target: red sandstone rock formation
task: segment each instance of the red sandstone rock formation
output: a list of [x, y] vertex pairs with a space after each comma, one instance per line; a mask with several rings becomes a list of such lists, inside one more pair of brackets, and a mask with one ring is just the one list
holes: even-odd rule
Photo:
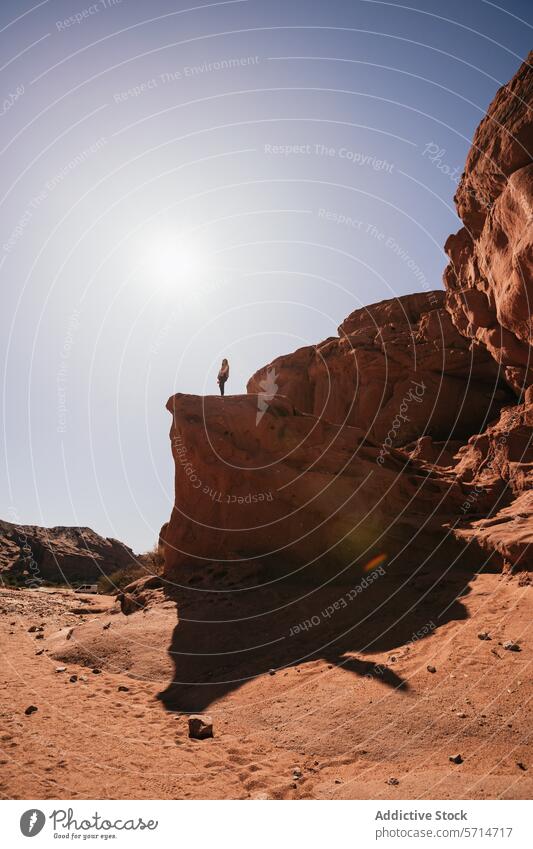
[[447, 291], [446, 304], [455, 325], [465, 337], [479, 341], [493, 357], [505, 378], [523, 402], [505, 410], [483, 433], [473, 436], [460, 451], [456, 473], [462, 479], [475, 483], [480, 491], [500, 492], [489, 516], [484, 515], [475, 501], [467, 509], [473, 516], [459, 537], [473, 541], [486, 550], [498, 550], [508, 567], [532, 568], [533, 507], [530, 489], [533, 485], [532, 427], [533, 423], [533, 322], [533, 68], [533, 52], [512, 80], [500, 89], [476, 132], [456, 196], [457, 210], [465, 226], [447, 240], [446, 249], [451, 261], [443, 276]]
[[[258, 395], [226, 397], [175, 395], [167, 405], [173, 416], [171, 438], [176, 470], [176, 500], [171, 519], [162, 531], [167, 575], [182, 577], [212, 561], [228, 561], [237, 567], [241, 561], [270, 558], [272, 574], [303, 566], [309, 575], [324, 574], [331, 578], [352, 564], [362, 570], [379, 555], [391, 562], [413, 558], [413, 548], [419, 563], [432, 556], [437, 544], [455, 556], [459, 553], [452, 534], [442, 530], [444, 520], [452, 525], [464, 501], [472, 495], [473, 486], [460, 484], [454, 475], [429, 469], [423, 462], [412, 460], [408, 454], [370, 442], [361, 429], [301, 413], [285, 398], [276, 396], [257, 422]], [[482, 504], [488, 499], [476, 495]]]
[[445, 273], [446, 292], [411, 295], [357, 310], [340, 325], [339, 336], [281, 357], [254, 375], [248, 385], [249, 395], [222, 399], [175, 395], [167, 405], [174, 418], [171, 433], [176, 471], [176, 502], [169, 524], [162, 530], [167, 575], [174, 577], [216, 559], [235, 561], [269, 557], [279, 567], [303, 566], [329, 576], [353, 564], [362, 567], [374, 557], [387, 554], [390, 563], [410, 561], [413, 572], [432, 553], [443, 564], [454, 564], [456, 542], [470, 561], [496, 563], [507, 569], [531, 569], [533, 537], [533, 456], [531, 446], [533, 417], [532, 322], [533, 282], [532, 220], [533, 206], [533, 70], [526, 61], [511, 82], [499, 91], [476, 133], [455, 201], [465, 226], [445, 244], [451, 261]]
[[445, 294], [440, 290], [384, 301], [353, 312], [339, 327], [339, 336], [280, 357], [253, 375], [248, 384], [248, 392], [260, 394], [269, 383], [277, 387], [277, 393], [288, 397], [298, 409], [337, 424], [346, 423], [361, 428], [370, 438], [381, 442], [386, 438], [403, 401], [415, 382], [423, 385], [424, 391], [419, 403], [409, 403], [409, 410], [393, 437], [395, 446], [403, 445], [426, 434], [438, 441], [468, 436], [484, 427], [512, 397], [498, 379], [498, 368], [484, 347], [463, 337], [454, 326], [444, 306]]
[[[458, 480], [474, 486], [461, 508], [464, 520], [455, 527], [454, 533], [458, 538], [474, 544], [488, 553], [496, 552], [501, 559], [505, 570], [533, 569], [533, 440], [533, 392], [531, 387], [526, 391], [523, 403], [505, 408], [498, 419], [482, 433], [471, 437], [467, 444], [458, 450], [455, 470]], [[487, 511], [487, 498], [492, 507]]]
[[477, 129], [456, 196], [457, 209], [465, 227], [448, 239], [445, 248], [451, 260], [444, 277], [447, 292], [447, 307], [458, 330], [466, 337], [479, 340], [495, 358], [509, 384], [518, 394], [533, 382], [532, 344], [533, 336], [532, 312], [533, 294], [533, 80], [533, 51], [512, 80], [499, 90], [485, 117]]

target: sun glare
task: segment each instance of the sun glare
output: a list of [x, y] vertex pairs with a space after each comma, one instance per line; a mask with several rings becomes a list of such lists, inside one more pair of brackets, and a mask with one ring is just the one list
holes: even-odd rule
[[176, 283], [197, 282], [207, 273], [207, 265], [204, 248], [192, 241], [176, 238], [169, 236], [157, 236], [150, 240], [144, 249], [144, 265], [150, 277], [166, 283]]

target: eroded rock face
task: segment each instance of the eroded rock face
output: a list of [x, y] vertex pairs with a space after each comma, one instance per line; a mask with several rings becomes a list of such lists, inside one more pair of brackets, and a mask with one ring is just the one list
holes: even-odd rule
[[477, 129], [456, 196], [457, 210], [465, 225], [457, 234], [450, 236], [445, 246], [450, 262], [444, 277], [447, 293], [447, 307], [458, 330], [466, 337], [478, 340], [493, 356], [508, 383], [518, 395], [533, 382], [532, 353], [533, 251], [533, 74], [532, 52], [513, 79], [499, 90], [485, 117]]
[[213, 561], [237, 567], [244, 561], [270, 558], [272, 573], [304, 567], [306, 576], [319, 572], [330, 577], [352, 564], [361, 571], [379, 555], [392, 562], [412, 557], [414, 548], [420, 560], [432, 556], [438, 532], [442, 544], [457, 551], [452, 533], [442, 533], [443, 516], [452, 522], [472, 487], [460, 484], [453, 474], [438, 473], [406, 454], [371, 442], [359, 428], [331, 423], [322, 418], [299, 412], [287, 398], [274, 397], [258, 422], [259, 396], [250, 395], [221, 398], [175, 395], [167, 405], [173, 416], [171, 438], [176, 470], [176, 502], [170, 521], [162, 533], [167, 575], [182, 576]]
[[[499, 379], [497, 366], [483, 346], [464, 338], [454, 326], [446, 309], [444, 291], [435, 291], [392, 299], [355, 311], [339, 327], [339, 336], [280, 357], [253, 375], [246, 388], [252, 393], [261, 393], [267, 398], [273, 392], [288, 397], [298, 409], [337, 424], [346, 423], [360, 428], [373, 440], [382, 441], [389, 435], [397, 447], [427, 434], [437, 441], [467, 436], [479, 430], [498, 413], [502, 404], [511, 400], [511, 394]], [[392, 427], [401, 408], [403, 413], [400, 427]], [[413, 388], [417, 387], [417, 399], [413, 400]]]
[[533, 293], [533, 74], [532, 52], [513, 79], [499, 90], [476, 132], [456, 196], [457, 209], [465, 227], [448, 239], [445, 248], [451, 260], [443, 278], [447, 291], [446, 304], [456, 328], [467, 338], [478, 341], [491, 354], [509, 385], [523, 403], [503, 409], [499, 418], [481, 433], [473, 435], [457, 455], [456, 475], [474, 484], [482, 494], [490, 490], [497, 498], [488, 516], [476, 501], [464, 504], [471, 518], [465, 518], [466, 527], [457, 530], [458, 538], [474, 542], [487, 551], [498, 551], [508, 568], [532, 568], [533, 516], [531, 492], [533, 485], [533, 459], [531, 451], [533, 416], [533, 332], [532, 315]]
[[[502, 559], [505, 570], [533, 569], [533, 392], [531, 387], [526, 393], [523, 403], [504, 409], [498, 419], [483, 433], [472, 437], [457, 453], [455, 471], [459, 480], [475, 485], [461, 507], [463, 518], [456, 528], [455, 533], [459, 539], [474, 543], [489, 554], [496, 551]], [[486, 507], [487, 495], [492, 506], [488, 513]]]
[[44, 581], [59, 582], [92, 582], [119, 569], [130, 566], [135, 562], [135, 555], [129, 547], [115, 539], [102, 537], [89, 528], [24, 526], [0, 521], [0, 573], [11, 576], [24, 583]]

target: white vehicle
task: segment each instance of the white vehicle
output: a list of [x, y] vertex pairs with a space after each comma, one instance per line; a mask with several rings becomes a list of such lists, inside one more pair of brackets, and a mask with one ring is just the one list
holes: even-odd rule
[[98, 594], [98, 588], [96, 584], [82, 584], [75, 589], [75, 593]]

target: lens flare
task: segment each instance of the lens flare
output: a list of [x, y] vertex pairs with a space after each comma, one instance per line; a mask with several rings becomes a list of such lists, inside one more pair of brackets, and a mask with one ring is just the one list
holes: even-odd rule
[[371, 571], [385, 562], [388, 556], [384, 553], [372, 557], [370, 561], [367, 562], [363, 568], [364, 571], [367, 572]]

